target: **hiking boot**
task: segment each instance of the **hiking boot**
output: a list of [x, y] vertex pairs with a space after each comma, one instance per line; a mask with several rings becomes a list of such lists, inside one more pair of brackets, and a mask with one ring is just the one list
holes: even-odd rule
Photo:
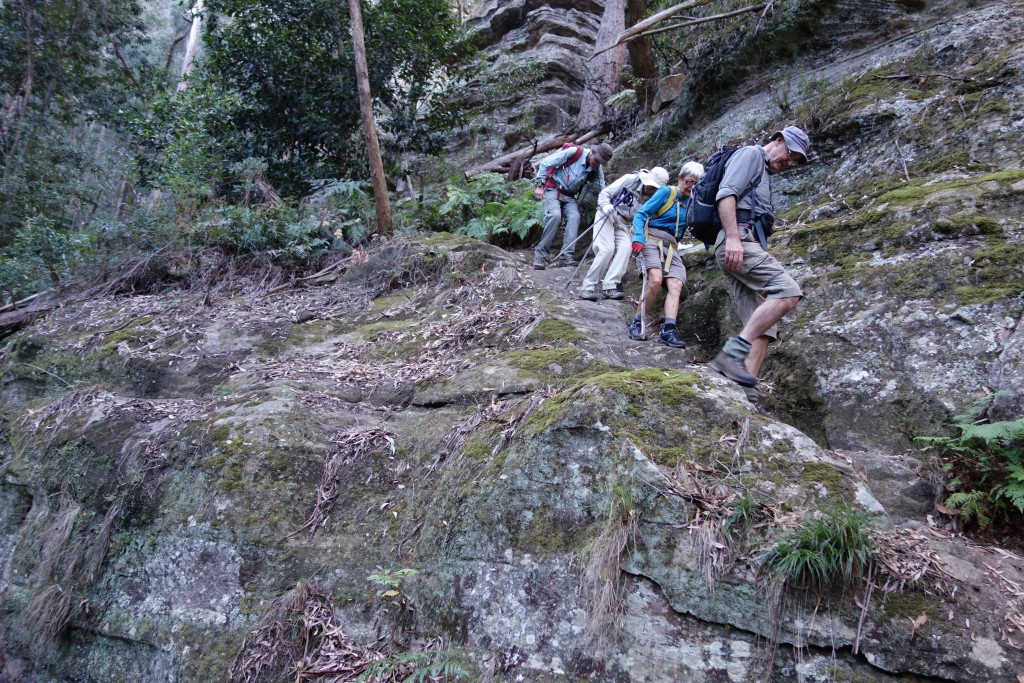
[[673, 326], [668, 328], [663, 327], [659, 335], [658, 342], [673, 348], [686, 348], [685, 342], [679, 337], [677, 327]]
[[565, 267], [573, 267], [578, 265], [578, 261], [568, 258], [558, 258], [554, 266], [560, 268]]
[[754, 387], [743, 386], [744, 393], [748, 401], [753, 404], [758, 404], [760, 400], [760, 392], [757, 386], [752, 386]]
[[756, 387], [758, 379], [746, 370], [743, 360], [730, 355], [722, 350], [709, 364], [711, 369], [742, 386], [747, 387]]
[[641, 321], [633, 319], [629, 327], [629, 337], [633, 340], [644, 340], [644, 336]]
[[546, 265], [544, 261], [536, 260], [533, 263], [533, 270], [546, 270]]
[[602, 294], [603, 298], [607, 299], [616, 300], [620, 300], [625, 297], [624, 293], [616, 288], [607, 288], [602, 290]]
[[595, 301], [599, 298], [594, 288], [588, 288], [586, 289], [581, 289], [579, 292], [579, 298], [590, 301]]

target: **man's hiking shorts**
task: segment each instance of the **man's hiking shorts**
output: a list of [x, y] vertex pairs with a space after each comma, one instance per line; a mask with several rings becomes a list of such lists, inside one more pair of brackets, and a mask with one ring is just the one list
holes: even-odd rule
[[[730, 293], [743, 323], [745, 325], [757, 307], [767, 299], [795, 297], [803, 297], [801, 288], [776, 259], [761, 248], [756, 236], [747, 224], [740, 224], [740, 232], [744, 253], [743, 265], [739, 271], [728, 270], [725, 265], [724, 230], [720, 232], [715, 244], [715, 255], [719, 268], [725, 273], [730, 284]], [[774, 341], [778, 338], [777, 324], [763, 333]]]

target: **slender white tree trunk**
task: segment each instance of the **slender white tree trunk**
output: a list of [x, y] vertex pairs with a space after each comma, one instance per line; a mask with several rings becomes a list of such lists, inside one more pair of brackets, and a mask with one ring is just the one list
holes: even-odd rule
[[178, 91], [184, 90], [187, 86], [187, 78], [193, 67], [201, 33], [201, 14], [203, 10], [203, 0], [196, 0], [191, 10], [192, 16], [192, 22], [187, 41], [185, 53], [182, 65], [181, 76], [176, 89]]
[[[386, 180], [384, 173], [377, 132], [369, 83], [360, 0], [348, 0], [358, 95], [360, 103], [361, 115], [374, 194], [377, 220], [377, 233], [383, 235], [389, 235], [393, 233], [392, 217]], [[343, 48], [339, 42], [339, 51]]]

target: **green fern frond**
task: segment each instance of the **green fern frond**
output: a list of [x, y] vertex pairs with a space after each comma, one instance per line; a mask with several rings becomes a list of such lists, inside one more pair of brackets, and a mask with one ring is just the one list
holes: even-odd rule
[[961, 440], [976, 440], [992, 446], [1011, 443], [1015, 441], [1020, 441], [1024, 436], [1024, 418], [1011, 422], [999, 422], [976, 425], [966, 425], [961, 427], [962, 433]]
[[968, 492], [957, 492], [950, 495], [945, 502], [945, 506], [955, 510], [959, 510], [964, 521], [968, 522], [972, 519], [983, 529], [988, 527], [991, 522], [991, 518], [987, 509], [987, 498], [986, 492], [975, 490]]

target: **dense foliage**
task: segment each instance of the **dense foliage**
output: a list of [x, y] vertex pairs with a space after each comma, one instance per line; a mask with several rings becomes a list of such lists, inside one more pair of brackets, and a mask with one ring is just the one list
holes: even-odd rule
[[5, 296], [17, 296], [37, 288], [44, 282], [56, 280], [89, 252], [103, 249], [131, 202], [132, 155], [116, 143], [116, 131], [125, 109], [145, 99], [158, 85], [158, 74], [142, 56], [145, 40], [141, 3], [131, 0], [17, 0], [0, 3], [0, 244], [0, 286]]
[[[60, 281], [73, 271], [100, 267], [129, 252], [176, 244], [189, 248], [213, 246], [235, 254], [256, 254], [287, 263], [313, 265], [328, 249], [357, 242], [372, 226], [366, 193], [354, 180], [367, 177], [355, 81], [347, 2], [343, 0], [207, 0], [202, 11], [203, 49], [187, 81], [180, 84], [181, 57], [196, 4], [127, 0], [16, 0], [0, 4], [0, 296], [13, 300]], [[365, 2], [364, 19], [372, 91], [389, 175], [405, 176], [410, 154], [437, 153], [463, 115], [445, 94], [460, 78], [471, 49], [445, 0]], [[406, 227], [429, 214], [416, 207], [402, 216]]]
[[[238, 97], [237, 107], [205, 132], [221, 144], [232, 162], [252, 156], [267, 161], [270, 182], [285, 195], [302, 195], [313, 179], [367, 177], [355, 80], [347, 3], [337, 0], [210, 0], [211, 17], [204, 76], [208, 88]], [[363, 8], [371, 87], [384, 137], [386, 160], [392, 171], [400, 169], [404, 152], [437, 152], [443, 142], [443, 132], [460, 120], [443, 92], [470, 50], [444, 0], [386, 0]]]

